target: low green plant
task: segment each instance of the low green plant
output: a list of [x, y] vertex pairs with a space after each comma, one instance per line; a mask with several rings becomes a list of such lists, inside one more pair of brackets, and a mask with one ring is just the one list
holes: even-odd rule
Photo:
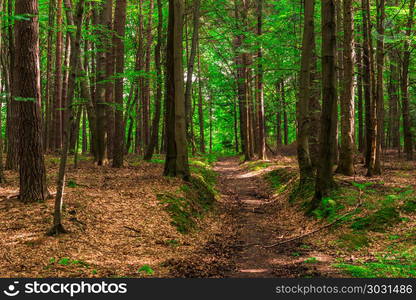
[[138, 273], [143, 273], [147, 275], [152, 275], [154, 274], [154, 270], [148, 265], [144, 265], [138, 269]]
[[68, 180], [66, 186], [67, 184], [67, 187], [71, 188], [75, 188], [79, 185], [73, 180]]
[[319, 262], [317, 258], [315, 257], [309, 257], [311, 258], [307, 258], [305, 261], [304, 259], [304, 263], [308, 263], [311, 264]]

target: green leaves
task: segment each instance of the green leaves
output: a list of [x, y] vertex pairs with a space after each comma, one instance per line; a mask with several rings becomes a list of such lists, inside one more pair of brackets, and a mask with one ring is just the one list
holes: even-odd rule
[[142, 266], [140, 269], [139, 267], [138, 273], [144, 273], [146, 275], [152, 275], [154, 274], [154, 270], [148, 265], [146, 265]]

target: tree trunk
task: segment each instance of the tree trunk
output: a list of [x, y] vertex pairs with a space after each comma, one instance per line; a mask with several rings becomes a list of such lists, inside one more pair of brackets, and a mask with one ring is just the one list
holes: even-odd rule
[[15, 14], [28, 16], [26, 19], [15, 19], [15, 44], [14, 81], [14, 95], [18, 110], [19, 130], [19, 155], [20, 161], [19, 165], [20, 185], [20, 200], [26, 203], [31, 202], [44, 201], [48, 196], [48, 192], [46, 182], [46, 173], [44, 161], [42, 139], [41, 108], [40, 72], [39, 45], [38, 0], [17, 0], [15, 6]]
[[399, 65], [398, 55], [397, 51], [391, 51], [389, 55], [390, 61], [390, 74], [388, 91], [389, 93], [389, 126], [390, 146], [395, 149], [400, 153], [400, 135], [401, 137], [400, 128], [400, 124], [399, 101], [399, 86], [400, 80], [399, 69], [398, 65]]
[[[143, 142], [143, 151], [146, 151], [149, 145], [151, 136], [150, 123], [150, 81], [149, 76], [145, 76], [147, 77], [143, 78], [142, 99], [143, 107], [142, 105], [143, 121], [143, 136], [142, 134]], [[154, 5], [153, 0], [150, 0], [149, 4], [149, 8], [148, 21], [146, 32], [146, 38], [147, 38], [145, 50], [145, 63], [144, 61], [145, 74], [149, 74], [150, 72], [151, 51], [152, 39], [152, 21], [153, 11]]]
[[343, 44], [343, 80], [340, 100], [341, 102], [341, 148], [339, 162], [337, 171], [345, 175], [350, 176], [354, 175], [354, 152], [355, 148], [354, 129], [355, 112], [354, 105], [354, 40], [353, 36], [354, 32], [352, 0], [343, 0], [343, 25], [344, 29]]
[[116, 33], [115, 40], [115, 50], [116, 72], [118, 75], [115, 81], [115, 102], [117, 105], [115, 113], [115, 127], [113, 161], [113, 167], [119, 168], [123, 166], [124, 154], [124, 147], [125, 133], [123, 113], [123, 84], [124, 76], [121, 75], [124, 73], [124, 51], [125, 49], [123, 40], [125, 35], [126, 15], [126, 10], [127, 4], [126, 0], [116, 0], [115, 18], [114, 28]]
[[101, 5], [97, 20], [99, 27], [97, 34], [99, 43], [104, 50], [101, 49], [96, 56], [96, 86], [95, 91], [96, 115], [97, 119], [96, 132], [96, 142], [97, 146], [96, 150], [97, 154], [97, 163], [100, 167], [105, 164], [107, 160], [107, 144], [106, 121], [106, 111], [107, 107], [106, 102], [106, 50], [109, 46], [109, 38], [105, 28], [109, 28], [111, 23], [112, 0], [106, 0]]
[[70, 140], [70, 131], [73, 120], [73, 100], [75, 92], [76, 75], [78, 72], [78, 67], [80, 51], [80, 43], [84, 0], [80, 0], [78, 3], [77, 12], [77, 17], [75, 22], [72, 12], [71, 0], [64, 0], [66, 11], [68, 24], [73, 27], [76, 26], [76, 33], [75, 37], [71, 32], [71, 46], [72, 50], [70, 58], [70, 74], [68, 84], [66, 109], [66, 119], [63, 120], [65, 125], [63, 133], [63, 148], [61, 154], [57, 184], [57, 190], [55, 198], [54, 218], [52, 227], [47, 234], [51, 235], [55, 235], [66, 232], [62, 224], [62, 215], [63, 197], [65, 182], [66, 166]]
[[303, 185], [313, 177], [313, 171], [309, 153], [309, 127], [310, 123], [309, 116], [310, 79], [310, 75], [312, 58], [313, 53], [311, 45], [312, 45], [314, 37], [314, 0], [310, 1], [305, 1], [304, 25], [301, 60], [301, 68], [299, 76], [299, 94], [297, 108], [297, 119], [298, 123], [297, 138], [297, 150], [300, 175], [300, 185]]
[[280, 88], [280, 81], [279, 79], [276, 83], [276, 92], [277, 102], [276, 121], [276, 148], [277, 148], [282, 145], [282, 112], [283, 108], [282, 103], [282, 98]]
[[83, 107], [82, 110], [82, 153], [84, 156], [87, 152], [88, 150], [88, 146], [87, 129], [87, 116], [85, 107]]
[[106, 103], [108, 103], [106, 107], [106, 121], [105, 128], [107, 134], [106, 145], [108, 159], [113, 159], [114, 151], [114, 146], [117, 142], [115, 140], [115, 116], [117, 108], [117, 104], [115, 102], [115, 80], [114, 76], [115, 68], [116, 53], [117, 42], [118, 38], [115, 33], [115, 23], [118, 20], [114, 17], [113, 19], [113, 12], [114, 0], [108, 0], [108, 6], [112, 8], [107, 12], [107, 28], [109, 32], [105, 33], [107, 38], [106, 51], [106, 76], [105, 99]]
[[337, 92], [336, 69], [336, 47], [335, 0], [322, 0], [321, 12], [322, 18], [322, 110], [320, 140], [320, 163], [317, 172], [315, 190], [315, 194], [310, 207], [310, 211], [314, 210], [320, 205], [322, 198], [327, 196], [334, 184], [333, 175], [333, 159], [336, 140], [335, 135], [336, 130], [333, 118], [335, 114], [334, 112], [337, 108]]
[[[200, 49], [198, 46], [198, 107], [199, 129], [199, 139], [200, 151], [201, 153], [205, 153], [205, 142], [204, 123], [203, 102], [202, 85], [201, 60], [200, 53]], [[238, 138], [236, 135], [236, 142], [238, 146]], [[235, 135], [238, 129], [234, 126], [235, 131]], [[234, 115], [234, 119], [236, 122], [236, 112]], [[235, 102], [233, 106], [234, 108], [236, 108]], [[236, 152], [238, 152], [238, 147], [237, 145], [237, 150]]]
[[376, 124], [377, 128], [376, 130], [377, 134], [376, 141], [376, 154], [374, 166], [374, 174], [380, 175], [382, 171], [381, 168], [381, 162], [382, 150], [384, 147], [384, 83], [383, 79], [384, 63], [384, 30], [385, 8], [385, 0], [376, 0], [377, 12], [377, 28], [378, 36], [377, 40], [376, 63], [377, 68], [376, 89]]
[[363, 62], [362, 51], [361, 46], [357, 43], [356, 49], [356, 53], [357, 75], [357, 89], [358, 107], [357, 111], [358, 115], [358, 149], [361, 154], [364, 150], [364, 130], [363, 113], [364, 109], [363, 104]]
[[52, 75], [52, 69], [53, 61], [52, 63], [53, 43], [53, 29], [55, 18], [55, 12], [56, 0], [49, 0], [48, 17], [48, 26], [47, 49], [47, 60], [46, 81], [45, 106], [44, 139], [44, 147], [46, 151], [50, 150], [51, 134], [52, 121], [53, 105], [53, 97], [51, 97], [51, 92], [53, 84]]
[[316, 46], [315, 35], [313, 31], [312, 46], [312, 57], [310, 75], [310, 84], [309, 91], [310, 89], [309, 104], [309, 117], [310, 121], [309, 130], [309, 154], [312, 166], [315, 171], [317, 167], [319, 159], [319, 136], [320, 128], [321, 106], [320, 100], [321, 96], [321, 92], [320, 81], [321, 80], [317, 65], [318, 61], [316, 50]]
[[164, 176], [175, 176], [186, 180], [190, 180], [190, 173], [188, 161], [188, 157], [186, 133], [186, 119], [183, 80], [183, 67], [182, 58], [183, 50], [182, 43], [184, 6], [182, 0], [169, 0], [169, 15], [168, 30], [166, 87], [167, 99], [167, 151], [164, 172]]
[[61, 149], [62, 145], [62, 131], [61, 133], [62, 125], [62, 90], [63, 86], [62, 69], [62, 49], [63, 45], [62, 26], [62, 0], [57, 0], [57, 19], [56, 23], [57, 29], [56, 38], [55, 61], [55, 89], [54, 94], [53, 117], [53, 125], [51, 134], [52, 136], [52, 141], [51, 146], [54, 151]]
[[[262, 45], [262, 41], [259, 42], [258, 57], [257, 85], [257, 111], [258, 133], [257, 131], [258, 144], [257, 153], [258, 159], [262, 160], [266, 159], [266, 152], [265, 129], [264, 104], [263, 73], [263, 64], [262, 60], [263, 58]], [[263, 32], [263, 0], [258, 0], [257, 11], [257, 16], [258, 20], [257, 25], [257, 34], [259, 39], [263, 38], [262, 37]]]
[[[3, 138], [2, 121], [0, 117], [0, 183], [4, 183], [5, 181], [4, 173], [3, 156]], [[3, 94], [3, 82], [7, 82], [4, 79], [6, 72], [3, 67], [3, 65], [0, 59], [0, 94]], [[1, 55], [3, 48], [3, 39], [2, 35], [3, 21], [4, 20], [0, 19], [0, 55]], [[3, 11], [3, 4], [4, 6], [3, 0], [0, 0], [0, 11]], [[0, 112], [2, 111], [3, 101], [0, 101]]]
[[[7, 119], [7, 151], [6, 164], [5, 166], [6, 170], [17, 170], [20, 158], [19, 158], [17, 149], [19, 149], [19, 128], [18, 111], [17, 102], [13, 100], [15, 95], [14, 86], [14, 82], [15, 48], [15, 43], [14, 45], [15, 38], [13, 33], [14, 29], [13, 24], [9, 19], [8, 24], [8, 45], [9, 67], [9, 81], [10, 95], [8, 100]], [[8, 0], [8, 15], [12, 17], [13, 2], [12, 0]]]
[[[199, 37], [200, 10], [200, 0], [194, 0], [193, 7], [193, 31], [191, 48], [188, 63], [186, 83], [185, 92], [185, 105], [187, 120], [187, 128], [189, 129], [192, 118], [191, 108], [192, 88], [193, 78], [195, 59], [198, 47]], [[188, 134], [188, 138], [193, 135]]]
[[411, 55], [410, 41], [409, 41], [412, 34], [413, 21], [414, 13], [415, 0], [410, 0], [409, 9], [409, 14], [406, 29], [406, 38], [404, 39], [403, 54], [402, 63], [401, 86], [402, 108], [403, 124], [404, 146], [404, 151], [406, 154], [406, 160], [413, 160], [413, 138], [411, 128], [411, 122], [410, 117], [408, 80], [409, 74], [410, 55]]
[[281, 95], [282, 99], [283, 115], [283, 120], [284, 138], [284, 144], [287, 145], [289, 144], [289, 128], [287, 111], [286, 104], [285, 88], [285, 84], [283, 80], [281, 82]]
[[370, 7], [369, 0], [362, 0], [363, 23], [364, 39], [364, 60], [365, 70], [368, 75], [363, 77], [366, 79], [365, 84], [367, 89], [365, 90], [366, 96], [366, 154], [367, 176], [371, 177], [374, 173], [375, 160], [376, 156], [376, 140], [377, 136], [376, 111], [376, 94], [374, 70], [374, 57], [371, 34]]
[[163, 5], [161, 0], [157, 0], [158, 14], [157, 42], [155, 49], [155, 62], [156, 72], [157, 78], [156, 87], [155, 110], [154, 117], [152, 121], [152, 132], [150, 142], [145, 154], [144, 159], [147, 160], [151, 160], [159, 139], [159, 126], [161, 114], [162, 96], [162, 81], [161, 54], [162, 41], [163, 19]]

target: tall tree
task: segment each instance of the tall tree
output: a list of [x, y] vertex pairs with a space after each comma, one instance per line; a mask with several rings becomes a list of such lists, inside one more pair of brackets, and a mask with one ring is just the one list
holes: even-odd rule
[[323, 197], [327, 196], [334, 184], [333, 175], [333, 170], [334, 152], [336, 140], [335, 136], [336, 130], [333, 118], [335, 115], [334, 111], [337, 109], [337, 105], [336, 62], [336, 35], [335, 12], [335, 0], [322, 0], [321, 5], [322, 25], [321, 23], [322, 33], [322, 109], [320, 139], [320, 160], [317, 172], [314, 197], [311, 202], [310, 211], [318, 207]]
[[354, 155], [355, 145], [354, 132], [355, 124], [354, 120], [355, 116], [354, 101], [354, 41], [353, 34], [354, 36], [353, 13], [352, 0], [343, 0], [343, 30], [344, 34], [343, 39], [343, 80], [340, 101], [341, 99], [341, 147], [338, 168], [338, 172], [348, 176], [354, 175]]
[[15, 95], [14, 101], [16, 101], [18, 110], [19, 132], [19, 161], [20, 191], [19, 196], [21, 201], [28, 202], [45, 201], [49, 194], [47, 188], [42, 139], [41, 108], [40, 70], [39, 49], [39, 21], [38, 0], [16, 0], [15, 7], [15, 14], [18, 16], [27, 16], [24, 18], [18, 18], [15, 22], [15, 43], [14, 80], [13, 80]]
[[183, 49], [182, 43], [184, 6], [182, 0], [169, 0], [169, 11], [168, 34], [166, 65], [166, 89], [167, 129], [167, 149], [164, 172], [164, 176], [175, 176], [186, 180], [190, 180], [190, 173], [188, 159], [186, 132], [186, 116], [185, 109], [183, 67], [182, 57]]
[[[201, 71], [201, 54], [200, 47], [198, 47], [198, 109], [199, 129], [200, 151], [201, 153], [205, 153], [205, 140], [204, 123], [203, 100], [202, 87], [203, 83]], [[234, 126], [235, 134], [236, 148], [237, 146], [236, 152], [238, 152], [238, 133], [237, 135], [238, 129], [236, 123], [237, 123], [236, 112], [236, 111], [235, 111], [234, 116], [235, 123]], [[234, 101], [234, 106], [233, 104], [234, 109], [236, 110], [236, 106]]]
[[126, 19], [126, 10], [127, 4], [126, 0], [116, 0], [115, 17], [115, 21], [114, 28], [116, 33], [115, 44], [115, 51], [116, 69], [117, 77], [115, 81], [115, 101], [117, 105], [115, 115], [115, 129], [114, 144], [113, 163], [113, 167], [123, 167], [124, 151], [124, 139], [125, 131], [123, 119], [123, 85], [124, 75], [123, 77], [124, 69], [124, 42]]
[[62, 146], [62, 97], [63, 83], [62, 66], [63, 44], [63, 36], [62, 27], [63, 23], [62, 10], [62, 0], [57, 0], [57, 17], [56, 24], [57, 28], [56, 37], [55, 62], [55, 77], [54, 88], [55, 86], [54, 94], [53, 117], [53, 125], [51, 135], [52, 140], [51, 144], [52, 146], [52, 150], [60, 150]]
[[309, 108], [310, 86], [310, 74], [312, 62], [313, 49], [309, 46], [313, 44], [314, 34], [314, 0], [310, 1], [305, 1], [304, 18], [304, 25], [301, 60], [301, 68], [299, 76], [299, 93], [297, 107], [297, 119], [298, 123], [297, 140], [297, 147], [298, 161], [300, 173], [300, 184], [302, 185], [313, 178], [313, 171], [309, 151], [309, 142], [308, 138], [309, 134]]
[[263, 33], [263, 0], [258, 0], [257, 7], [257, 33], [259, 41], [258, 44], [258, 50], [257, 54], [258, 58], [257, 83], [257, 97], [256, 101], [257, 105], [257, 124], [258, 122], [257, 131], [257, 140], [258, 138], [257, 153], [258, 159], [262, 160], [266, 159], [266, 153], [265, 130], [264, 102], [264, 88], [263, 61], [262, 41], [261, 41]]
[[377, 127], [376, 150], [376, 155], [374, 169], [374, 174], [381, 174], [381, 163], [382, 149], [384, 146], [384, 101], [384, 78], [383, 78], [385, 50], [384, 49], [384, 31], [385, 9], [385, 0], [378, 0], [376, 4], [377, 8], [377, 39], [376, 62], [377, 69], [376, 82], [376, 117], [377, 121], [376, 123]]
[[159, 137], [159, 126], [161, 114], [162, 98], [162, 76], [161, 57], [162, 41], [163, 19], [163, 4], [161, 0], [157, 0], [158, 15], [157, 38], [157, 43], [155, 49], [155, 65], [157, 78], [156, 87], [155, 107], [155, 111], [154, 116], [152, 122], [152, 130], [150, 142], [145, 154], [144, 159], [149, 160], [152, 158], [154, 151], [157, 146], [158, 141]]
[[[7, 29], [8, 46], [8, 50], [9, 86], [9, 94], [7, 112], [7, 155], [6, 160], [5, 169], [10, 170], [17, 170], [19, 161], [18, 153], [19, 152], [15, 150], [19, 148], [18, 142], [19, 140], [19, 129], [18, 127], [19, 123], [17, 118], [18, 114], [17, 102], [14, 99], [14, 64], [16, 55], [14, 49], [15, 49], [14, 34], [14, 24], [12, 20], [8, 20]], [[8, 15], [11, 16], [13, 15], [13, 0], [8, 0]]]
[[411, 50], [410, 43], [412, 32], [414, 14], [415, 0], [410, 0], [409, 7], [409, 13], [405, 31], [406, 33], [406, 37], [404, 41], [403, 50], [402, 64], [401, 85], [402, 110], [403, 120], [404, 149], [406, 156], [407, 160], [413, 160], [413, 138], [411, 128], [410, 112], [409, 103], [409, 70]]
[[192, 12], [193, 12], [193, 23], [192, 21], [193, 29], [192, 40], [190, 53], [188, 62], [187, 71], [186, 83], [185, 88], [185, 106], [187, 118], [187, 127], [188, 129], [192, 121], [191, 101], [192, 95], [192, 89], [193, 77], [194, 71], [195, 59], [197, 52], [198, 44], [199, 40], [200, 8], [200, 0], [194, 0]]
[[[149, 145], [151, 136], [150, 123], [150, 86], [150, 79], [147, 75], [142, 81], [142, 111], [143, 127], [142, 131], [143, 145], [143, 149], [145, 152]], [[146, 74], [150, 74], [151, 50], [151, 46], [153, 42], [152, 31], [153, 14], [154, 4], [153, 0], [149, 0], [149, 4], [148, 19], [146, 31], [146, 40], [145, 51], [144, 70]]]
[[95, 3], [98, 15], [96, 18], [97, 26], [98, 44], [100, 49], [96, 55], [96, 65], [95, 69], [96, 75], [95, 99], [96, 111], [96, 139], [97, 165], [105, 165], [107, 158], [107, 143], [106, 120], [106, 111], [107, 107], [106, 102], [106, 61], [108, 50], [106, 50], [110, 45], [111, 40], [106, 29], [111, 28], [112, 4], [112, 0], [105, 0], [100, 5]]
[[48, 232], [49, 235], [56, 235], [67, 232], [62, 224], [62, 216], [63, 196], [68, 153], [70, 141], [70, 131], [73, 120], [73, 100], [75, 92], [76, 76], [78, 72], [78, 68], [80, 49], [81, 28], [84, 4], [84, 0], [80, 0], [78, 3], [77, 12], [77, 16], [75, 20], [74, 19], [72, 11], [72, 5], [71, 0], [64, 0], [68, 23], [71, 27], [76, 27], [76, 34], [70, 33], [71, 37], [71, 51], [69, 67], [70, 65], [67, 95], [67, 100], [65, 110], [66, 110], [65, 119], [63, 119], [65, 125], [63, 133], [63, 148], [61, 152], [61, 156], [58, 175], [57, 186], [57, 190], [55, 198], [55, 202], [53, 226]]
[[363, 76], [366, 78], [365, 85], [366, 116], [366, 156], [367, 176], [371, 177], [374, 173], [375, 162], [376, 158], [377, 129], [376, 110], [376, 93], [374, 61], [374, 54], [371, 31], [372, 26], [370, 16], [370, 4], [369, 0], [362, 0], [363, 28], [364, 40], [363, 38], [364, 53], [363, 51], [365, 69], [367, 76]]

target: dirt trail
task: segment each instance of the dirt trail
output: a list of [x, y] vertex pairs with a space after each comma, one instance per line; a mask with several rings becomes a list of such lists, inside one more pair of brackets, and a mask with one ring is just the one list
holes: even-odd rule
[[[252, 172], [240, 166], [238, 158], [226, 158], [218, 160], [214, 170], [219, 174], [219, 189], [222, 195], [222, 203], [232, 209], [236, 223], [238, 252], [233, 256], [235, 268], [227, 277], [248, 278], [293, 277], [338, 277], [330, 266], [334, 259], [322, 251], [300, 241], [273, 248], [265, 248], [264, 245], [268, 245], [282, 236], [290, 236], [293, 232], [287, 232], [287, 214], [282, 213], [287, 208], [284, 204], [273, 201], [270, 188], [260, 172]], [[311, 257], [317, 258], [318, 262], [308, 263], [304, 262]], [[295, 224], [299, 227], [303, 224]]]

